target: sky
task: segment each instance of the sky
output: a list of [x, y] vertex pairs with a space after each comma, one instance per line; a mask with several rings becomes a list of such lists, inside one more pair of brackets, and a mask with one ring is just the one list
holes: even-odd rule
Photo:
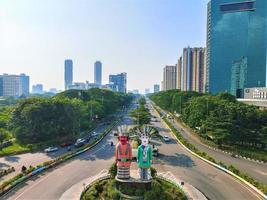
[[64, 89], [64, 59], [72, 59], [74, 67], [74, 82], [93, 82], [93, 65], [96, 60], [100, 60], [103, 65], [102, 82], [108, 83], [108, 75], [127, 72], [128, 84], [128, 90], [138, 89], [142, 93], [146, 87], [152, 89], [154, 84], [161, 84], [164, 65], [173, 65], [177, 63], [178, 57], [182, 55], [183, 48], [189, 45], [193, 47], [204, 47], [206, 40], [206, 7], [208, 0], [0, 0], [0, 73], [16, 74], [25, 73], [30, 76], [30, 85], [41, 83], [47, 91], [51, 88]]

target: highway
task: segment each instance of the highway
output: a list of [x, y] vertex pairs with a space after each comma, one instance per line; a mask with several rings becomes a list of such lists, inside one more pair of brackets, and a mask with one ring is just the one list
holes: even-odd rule
[[208, 155], [212, 156], [215, 160], [220, 161], [228, 165], [232, 165], [236, 167], [243, 172], [247, 173], [249, 175], [259, 181], [263, 183], [267, 184], [267, 163], [260, 163], [253, 161], [248, 160], [241, 158], [235, 158], [228, 154], [208, 148], [208, 146], [200, 142], [199, 138], [192, 134], [192, 130], [191, 130], [175, 120], [169, 120], [169, 121], [176, 129], [180, 131], [184, 138], [186, 139], [200, 150], [207, 153]]
[[[111, 140], [116, 142], [116, 138], [110, 134], [109, 134], [95, 147], [83, 154], [61, 165], [56, 168], [46, 172], [33, 179], [28, 181], [14, 190], [2, 199], [23, 200], [34, 200], [38, 199], [47, 200], [59, 199], [62, 194], [73, 185], [85, 179], [98, 173], [103, 169], [108, 169], [114, 160], [114, 147], [111, 147], [109, 143]], [[191, 155], [186, 151], [172, 138], [172, 141], [168, 144], [158, 141], [158, 145], [161, 155], [156, 159], [154, 164], [158, 171], [170, 171], [181, 179], [191, 184], [200, 190], [210, 199], [231, 199], [235, 200], [242, 199], [259, 199], [256, 195], [231, 177]], [[159, 122], [154, 125], [160, 130], [160, 134], [172, 137], [169, 131]], [[125, 115], [123, 124], [131, 124], [131, 119]]]

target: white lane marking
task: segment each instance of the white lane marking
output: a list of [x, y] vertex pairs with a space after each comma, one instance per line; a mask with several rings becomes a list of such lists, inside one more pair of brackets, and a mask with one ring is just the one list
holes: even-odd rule
[[49, 174], [45, 177], [31, 186], [18, 195], [14, 200], [16, 200], [20, 198], [21, 196], [34, 187], [38, 184], [40, 183], [52, 175], [54, 174], [52, 173], [50, 174]]
[[[35, 183], [21, 193], [13, 200], [18, 200], [21, 196], [30, 190], [34, 187], [42, 182], [52, 175], [54, 175], [52, 174], [57, 172], [55, 171], [49, 174], [39, 181]], [[91, 153], [94, 154], [103, 149], [104, 149], [104, 148], [107, 144], [103, 145], [101, 145], [103, 146], [98, 149], [95, 151]]]

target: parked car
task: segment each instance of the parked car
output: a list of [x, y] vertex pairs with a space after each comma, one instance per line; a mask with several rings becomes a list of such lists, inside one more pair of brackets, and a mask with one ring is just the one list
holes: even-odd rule
[[98, 137], [99, 134], [97, 132], [93, 132], [91, 135], [93, 137]]
[[164, 137], [163, 135], [163, 139], [165, 142], [169, 142], [170, 140], [170, 138], [169, 137], [165, 135]]
[[80, 147], [84, 145], [86, 141], [85, 139], [81, 138], [77, 139], [77, 140], [75, 144], [75, 147]]
[[73, 144], [71, 143], [73, 142], [65, 142], [60, 145], [62, 147], [67, 147]]
[[55, 152], [53, 151], [57, 151], [60, 150], [56, 147], [49, 147], [44, 150], [46, 153]]

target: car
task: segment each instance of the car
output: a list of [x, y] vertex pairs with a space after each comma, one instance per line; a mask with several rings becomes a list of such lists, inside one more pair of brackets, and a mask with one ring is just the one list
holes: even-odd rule
[[170, 138], [169, 137], [165, 135], [164, 137], [163, 135], [163, 139], [165, 142], [169, 142], [170, 140]]
[[77, 140], [75, 144], [75, 147], [80, 147], [84, 145], [86, 141], [85, 139], [81, 138], [77, 139]]
[[97, 132], [93, 132], [91, 135], [93, 137], [98, 137], [99, 134]]
[[60, 145], [62, 147], [67, 147], [73, 144], [71, 143], [73, 142], [65, 142]]
[[46, 153], [54, 152], [60, 150], [56, 147], [49, 147], [44, 150]]

